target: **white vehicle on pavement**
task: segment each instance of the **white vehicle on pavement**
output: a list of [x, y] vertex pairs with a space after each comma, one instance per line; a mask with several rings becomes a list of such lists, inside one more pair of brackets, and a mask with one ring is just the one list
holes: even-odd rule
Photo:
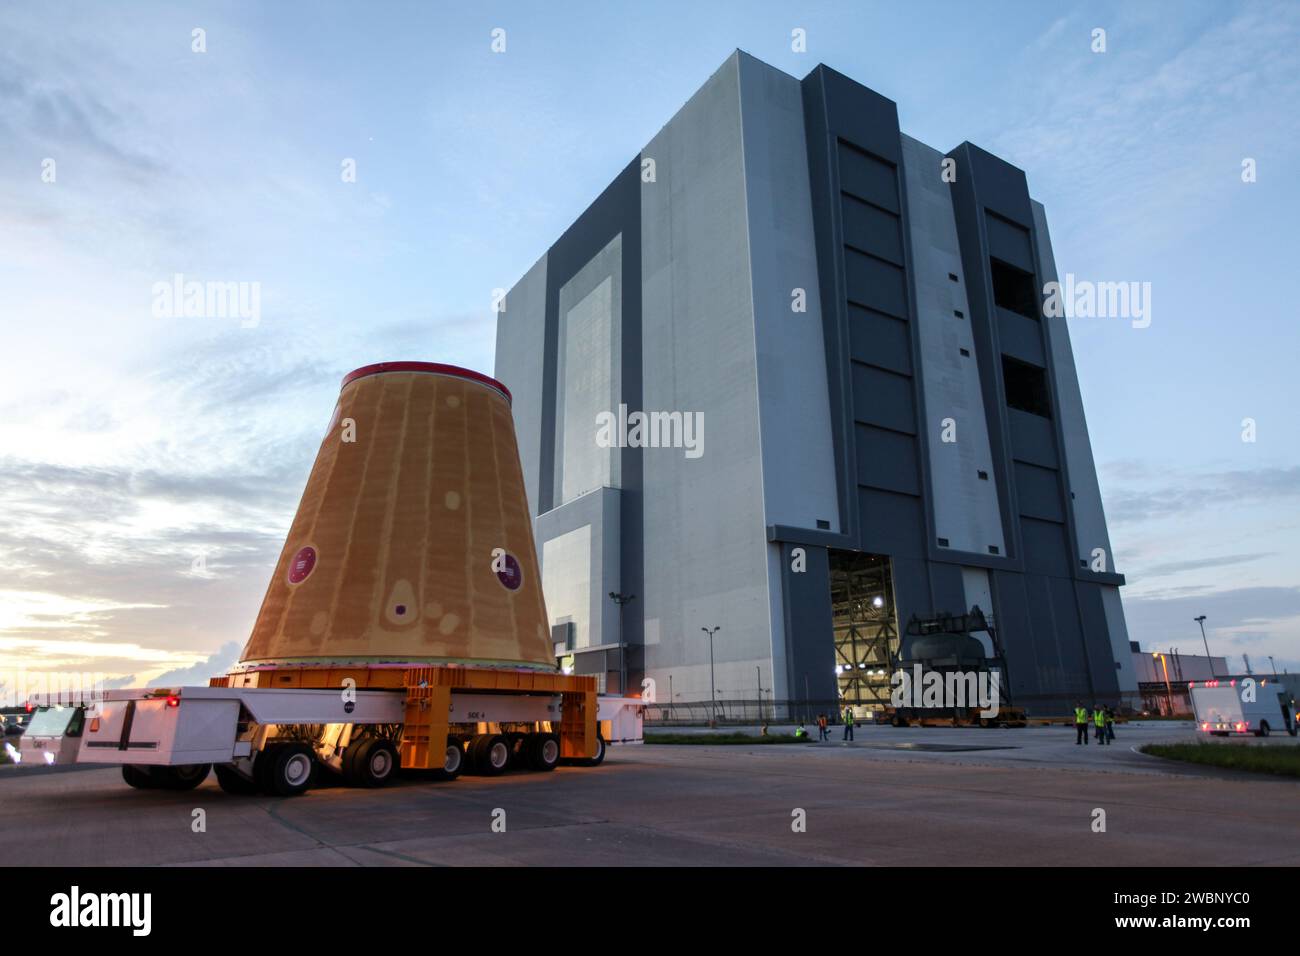
[[1199, 732], [1220, 736], [1247, 734], [1264, 737], [1275, 731], [1297, 734], [1294, 702], [1281, 684], [1251, 677], [1189, 683], [1189, 690]]

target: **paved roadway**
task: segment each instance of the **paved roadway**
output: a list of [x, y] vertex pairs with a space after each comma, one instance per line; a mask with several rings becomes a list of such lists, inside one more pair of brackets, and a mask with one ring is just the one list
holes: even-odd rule
[[[327, 787], [292, 800], [226, 796], [211, 779], [190, 794], [129, 790], [115, 768], [47, 773], [44, 768], [0, 768], [0, 864], [359, 865], [573, 864], [622, 865], [986, 864], [1185, 865], [1300, 864], [1300, 788], [1294, 781], [1211, 771], [1169, 763], [1134, 752], [1137, 742], [1190, 737], [1187, 726], [1122, 725], [1116, 746], [1075, 747], [1071, 730], [1053, 727], [999, 730], [862, 727], [854, 744], [766, 745], [655, 745], [615, 748], [604, 766], [435, 783], [405, 780], [381, 792]], [[1106, 810], [1106, 833], [1092, 832], [1093, 809]], [[806, 833], [791, 832], [792, 812], [806, 813]], [[191, 831], [194, 809], [206, 814], [206, 832]], [[492, 831], [496, 810], [505, 810], [505, 833]], [[1273, 737], [1269, 745], [1297, 745], [1290, 737]]]
[[[1231, 746], [1245, 745], [1296, 746], [1300, 742], [1285, 733], [1270, 735], [1267, 739], [1198, 737], [1192, 721], [1141, 721], [1116, 725], [1116, 741], [1098, 746], [1090, 725], [1088, 745], [1077, 745], [1073, 727], [989, 728], [895, 728], [871, 725], [855, 727], [855, 742], [843, 743], [843, 726], [832, 726], [830, 743], [816, 743], [816, 727], [812, 723], [805, 726], [814, 739], [813, 750], [841, 747], [870, 750], [872, 759], [957, 763], [966, 765], [1031, 766], [1050, 768], [1103, 770], [1107, 772], [1178, 773], [1195, 776], [1235, 777], [1213, 769], [1174, 764], [1138, 752], [1143, 743], [1201, 740]], [[649, 733], [704, 735], [715, 732], [758, 734], [756, 727], [722, 727], [716, 732], [704, 727], [650, 728]], [[769, 726], [770, 734], [793, 734], [794, 725]]]

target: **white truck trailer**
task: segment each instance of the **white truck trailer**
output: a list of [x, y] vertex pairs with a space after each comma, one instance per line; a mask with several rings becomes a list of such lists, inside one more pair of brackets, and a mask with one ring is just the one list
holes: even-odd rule
[[1297, 730], [1294, 702], [1281, 683], [1249, 677], [1189, 683], [1189, 691], [1199, 732], [1219, 736], [1252, 734], [1263, 738], [1275, 731], [1284, 731], [1296, 736]]
[[[214, 686], [106, 691], [96, 700], [76, 703], [36, 698], [31, 724], [12, 752], [22, 764], [63, 765], [72, 763], [120, 765], [126, 783], [141, 789], [190, 789], [199, 785], [214, 767], [219, 785], [231, 793], [290, 796], [303, 793], [326, 772], [352, 785], [375, 787], [389, 783], [415, 744], [404, 733], [410, 707], [428, 698], [413, 699], [400, 688], [343, 692], [336, 688], [271, 688]], [[451, 780], [466, 770], [494, 776], [514, 767], [549, 772], [566, 759], [562, 742], [563, 698], [557, 693], [482, 692], [452, 691], [444, 721], [427, 721], [447, 727], [443, 757], [414, 764], [434, 769], [434, 777]], [[594, 754], [567, 758], [568, 763], [595, 767], [603, 762], [608, 746], [642, 742], [642, 700], [598, 695]]]

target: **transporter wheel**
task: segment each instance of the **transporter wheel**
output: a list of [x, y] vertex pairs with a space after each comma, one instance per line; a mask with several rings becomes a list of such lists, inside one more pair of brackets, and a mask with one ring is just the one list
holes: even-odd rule
[[599, 766], [605, 758], [607, 751], [607, 745], [599, 731], [597, 735], [596, 751], [595, 756], [588, 758], [573, 758], [565, 762], [579, 766], [592, 767]]
[[225, 764], [216, 764], [214, 769], [219, 787], [226, 793], [234, 795], [253, 795], [257, 793], [258, 788], [256, 783], [238, 772], [233, 765]]
[[545, 772], [553, 771], [558, 765], [560, 760], [560, 742], [557, 735], [550, 733], [538, 733], [529, 736], [526, 745], [528, 764], [533, 770]]
[[504, 773], [509, 765], [511, 752], [508, 740], [500, 734], [483, 734], [475, 738], [472, 749], [474, 768], [477, 773], [488, 776], [495, 776]]
[[308, 745], [301, 743], [286, 743], [278, 746], [262, 755], [270, 757], [263, 773], [263, 792], [272, 796], [296, 796], [306, 792], [310, 785], [315, 763], [314, 753]]
[[437, 778], [445, 780], [452, 780], [459, 776], [466, 766], [467, 758], [463, 745], [458, 739], [449, 739], [446, 746], [443, 766], [437, 770]]
[[270, 743], [263, 746], [253, 759], [251, 775], [255, 790], [260, 793], [268, 794], [272, 792], [270, 780], [270, 772], [273, 768], [276, 756], [283, 745], [278, 743]]
[[1267, 721], [1261, 721], [1260, 726], [1255, 736], [1264, 737], [1268, 737], [1270, 733], [1270, 728]]
[[464, 739], [464, 748], [467, 761], [467, 771], [476, 774], [480, 772], [479, 763], [483, 745], [491, 736], [490, 734], [477, 734]]
[[212, 764], [195, 764], [161, 767], [154, 769], [156, 785], [164, 789], [180, 791], [188, 791], [196, 788], [206, 779], [211, 769]]
[[353, 739], [344, 750], [340, 758], [340, 772], [347, 786], [362, 786], [363, 784], [355, 768], [357, 764], [357, 759], [371, 738]]
[[372, 738], [364, 742], [353, 758], [351, 766], [352, 780], [353, 785], [372, 788], [384, 786], [393, 779], [399, 767], [399, 759], [396, 747], [388, 739]]
[[121, 769], [124, 781], [134, 789], [153, 789], [158, 786], [149, 768], [133, 765], [123, 765]]

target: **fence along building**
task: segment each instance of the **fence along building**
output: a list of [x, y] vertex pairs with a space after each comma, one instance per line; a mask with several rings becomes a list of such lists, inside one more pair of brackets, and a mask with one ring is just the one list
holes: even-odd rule
[[[822, 65], [800, 80], [738, 51], [720, 68], [511, 289], [498, 316], [495, 375], [510, 388], [553, 635], [567, 665], [636, 692], [647, 677], [659, 703], [733, 699], [869, 704], [887, 692], [891, 658], [910, 619], [982, 609], [993, 630], [973, 635], [1005, 659], [1012, 700], [1036, 713], [1064, 713], [1075, 698], [1111, 702], [1137, 690], [1119, 591], [1065, 319], [1042, 314], [1042, 288], [1057, 277], [1043, 207], [1030, 198], [1024, 172], [967, 142], [944, 154], [899, 132], [895, 102]], [[627, 423], [633, 413], [678, 413], [695, 424], [694, 447], [643, 447]]]

